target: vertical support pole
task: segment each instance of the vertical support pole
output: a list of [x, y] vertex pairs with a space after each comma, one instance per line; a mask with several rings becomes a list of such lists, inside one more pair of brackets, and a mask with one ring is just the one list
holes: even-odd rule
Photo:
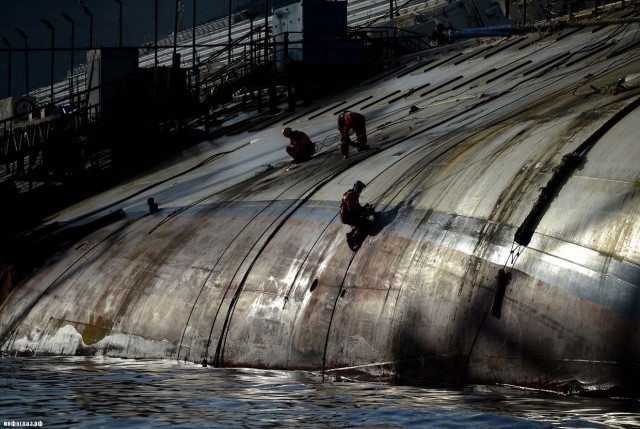
[[232, 41], [231, 35], [232, 17], [232, 0], [229, 0], [228, 3], [228, 46], [227, 44], [228, 50], [228, 65], [232, 64], [231, 63], [232, 49], [231, 45]]
[[178, 26], [179, 4], [179, 0], [175, 0], [175, 7], [174, 22], [173, 53], [173, 58], [175, 62], [175, 60], [177, 52], [177, 40]]
[[51, 32], [51, 53], [50, 76], [50, 102], [53, 106], [54, 102], [54, 75], [55, 53], [55, 29], [49, 20], [43, 19], [42, 22]]
[[193, 0], [192, 21], [192, 65], [195, 71], [196, 65], [196, 0]]
[[265, 14], [264, 31], [264, 61], [265, 65], [268, 60], [268, 7], [268, 0], [265, 0], [265, 11], [264, 16]]
[[73, 19], [67, 14], [63, 12], [62, 15], [64, 19], [71, 23], [71, 41], [70, 45], [71, 47], [70, 58], [69, 81], [69, 88], [68, 92], [69, 100], [69, 104], [72, 105], [73, 103], [73, 76], [74, 60], [75, 48], [74, 44], [75, 34], [75, 24]]
[[12, 69], [12, 46], [8, 39], [0, 35], [0, 40], [8, 49], [8, 63], [7, 61], [8, 66], [7, 75], [7, 97], [10, 97], [12, 92], [12, 75], [11, 77]]
[[158, 0], [154, 0], [154, 62], [156, 68], [158, 65]]
[[198, 98], [197, 97], [198, 101], [200, 96], [199, 79], [199, 74], [196, 59], [196, 0], [193, 0], [192, 21], [192, 63], [193, 85], [194, 91]]
[[16, 32], [24, 39], [24, 44], [25, 66], [25, 95], [29, 97], [29, 71], [28, 38], [25, 32], [19, 28], [15, 28]]
[[122, 0], [116, 0], [119, 6], [119, 47], [122, 48], [122, 42], [123, 22], [123, 5]]

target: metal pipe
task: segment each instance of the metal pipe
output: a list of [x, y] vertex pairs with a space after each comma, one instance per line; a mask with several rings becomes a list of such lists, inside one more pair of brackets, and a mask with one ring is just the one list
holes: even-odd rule
[[228, 63], [230, 66], [231, 62], [232, 49], [231, 46], [232, 41], [231, 34], [231, 27], [232, 21], [231, 17], [232, 11], [232, 0], [229, 0], [228, 3]]
[[53, 85], [55, 81], [53, 73], [54, 71], [55, 53], [56, 30], [49, 20], [43, 19], [41, 23], [51, 31], [51, 88], [51, 104], [53, 104]]
[[252, 68], [253, 66], [254, 61], [253, 56], [254, 51], [253, 48], [253, 21], [255, 18], [255, 16], [250, 16], [250, 63]]
[[195, 89], [195, 93], [199, 100], [200, 92], [200, 79], [198, 67], [197, 63], [196, 40], [196, 0], [193, 0], [192, 25], [192, 62], [193, 86]]
[[15, 28], [16, 31], [24, 40], [25, 66], [25, 95], [29, 97], [29, 62], [28, 49], [28, 38], [25, 32], [19, 28]]
[[11, 76], [12, 68], [12, 46], [10, 42], [6, 37], [0, 36], [0, 40], [4, 45], [8, 47], [8, 59], [7, 82], [7, 96], [10, 97], [12, 92], [12, 74]]
[[265, 11], [264, 16], [265, 14], [264, 33], [264, 63], [266, 64], [268, 56], [268, 15], [269, 17], [268, 10], [268, 0], [265, 0]]
[[62, 15], [64, 19], [71, 23], [71, 47], [70, 60], [69, 83], [69, 103], [73, 105], [73, 74], [74, 64], [75, 46], [74, 42], [75, 28], [75, 24], [73, 19], [66, 13], [62, 12]]
[[192, 21], [192, 64], [194, 71], [195, 74], [196, 70], [196, 0], [193, 0]]
[[154, 55], [154, 64], [156, 68], [158, 65], [158, 0], [154, 0]]
[[79, 4], [81, 8], [82, 8], [84, 12], [89, 18], [89, 49], [93, 49], [93, 15], [89, 9], [87, 7], [82, 0], [79, 0]]
[[117, 2], [119, 6], [119, 45], [118, 45], [121, 49], [122, 45], [122, 40], [123, 20], [123, 5], [122, 0], [115, 0], [116, 4]]
[[175, 61], [176, 53], [177, 55], [177, 40], [178, 28], [178, 24], [179, 6], [180, 0], [176, 0], [175, 3], [174, 25], [173, 49], [173, 61]]
[[250, 60], [252, 69], [256, 59], [254, 57], [254, 21], [258, 15], [258, 14], [255, 10], [251, 10], [247, 12], [248, 17], [250, 21]]
[[55, 29], [51, 23], [51, 22], [45, 19], [42, 19], [42, 23], [51, 31], [51, 57], [50, 78], [51, 82], [50, 89], [50, 94], [51, 104], [54, 105], [54, 75], [55, 53]]

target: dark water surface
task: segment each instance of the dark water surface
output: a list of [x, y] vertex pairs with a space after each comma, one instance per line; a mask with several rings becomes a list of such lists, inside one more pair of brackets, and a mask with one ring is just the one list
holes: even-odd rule
[[404, 428], [640, 428], [640, 401], [627, 399], [599, 399], [571, 397], [499, 387], [472, 386], [462, 389], [398, 386], [374, 383], [322, 381], [322, 377], [314, 373], [233, 369], [217, 369], [169, 361], [99, 358], [44, 357], [40, 358], [0, 358], [0, 411], [4, 427], [36, 425], [53, 428], [118, 428], [177, 427], [252, 428], [289, 427], [312, 428]]

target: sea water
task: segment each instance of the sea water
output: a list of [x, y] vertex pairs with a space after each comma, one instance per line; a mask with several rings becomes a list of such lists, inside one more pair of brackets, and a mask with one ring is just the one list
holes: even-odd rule
[[468, 386], [463, 388], [398, 386], [385, 383], [325, 380], [320, 374], [292, 371], [273, 371], [246, 369], [221, 369], [166, 360], [135, 360], [94, 357], [48, 357], [8, 358], [0, 358], [0, 411], [3, 427], [90, 428], [150, 428], [161, 427], [184, 428], [279, 428], [284, 427], [307, 428], [640, 428], [640, 402], [634, 399], [569, 397], [547, 392], [528, 391], [502, 386]]

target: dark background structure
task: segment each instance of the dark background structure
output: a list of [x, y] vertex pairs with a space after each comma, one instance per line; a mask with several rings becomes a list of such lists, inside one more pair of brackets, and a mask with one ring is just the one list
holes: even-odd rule
[[[178, 21], [178, 32], [190, 28], [193, 21], [193, 6], [195, 1], [196, 23], [201, 24], [227, 15], [230, 4], [233, 12], [252, 7], [262, 14], [266, 3], [270, 9], [294, 2], [285, 0], [272, 0], [267, 3], [263, 0], [148, 0], [1, 0], [2, 12], [0, 16], [0, 91], [0, 99], [25, 94], [27, 82], [24, 50], [25, 38], [18, 30], [28, 37], [26, 41], [29, 51], [28, 86], [30, 91], [49, 85], [52, 38], [55, 51], [54, 77], [57, 82], [65, 78], [70, 67], [73, 38], [73, 63], [76, 67], [86, 62], [86, 51], [91, 43], [92, 47], [106, 47], [122, 45], [126, 47], [138, 46], [155, 41], [155, 4], [158, 8], [157, 33], [159, 40], [173, 34], [176, 22], [175, 17], [176, 6], [180, 2], [181, 17]], [[11, 51], [11, 94], [8, 93], [8, 73], [9, 51]], [[122, 26], [120, 26], [120, 12], [122, 8]]]

